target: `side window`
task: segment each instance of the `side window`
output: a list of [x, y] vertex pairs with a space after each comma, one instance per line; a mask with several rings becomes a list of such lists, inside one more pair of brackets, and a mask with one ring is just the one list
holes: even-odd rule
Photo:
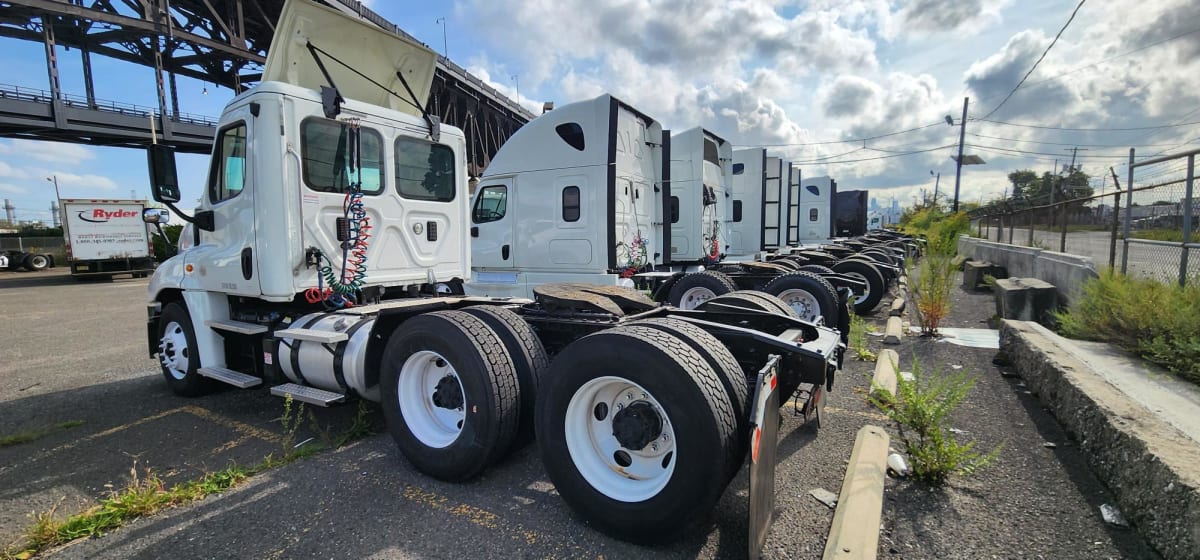
[[810, 222], [814, 222], [818, 221], [818, 209], [814, 208], [810, 209], [809, 216], [809, 218]]
[[575, 222], [579, 220], [581, 212], [580, 197], [580, 189], [576, 186], [568, 186], [563, 189], [562, 194], [562, 219], [567, 222]]
[[679, 198], [676, 196], [670, 196], [670, 209], [669, 207], [670, 214], [670, 223], [678, 223], [680, 218], [679, 203]]
[[583, 129], [578, 123], [571, 122], [558, 125], [555, 129], [557, 133], [567, 144], [580, 151], [585, 150], [585, 141]]
[[476, 224], [496, 221], [502, 219], [506, 213], [507, 187], [502, 185], [486, 186], [481, 189], [476, 199], [476, 203], [473, 212], [473, 220]]
[[705, 137], [704, 142], [704, 160], [719, 166], [720, 164], [718, 147], [715, 141]]
[[305, 184], [312, 190], [330, 193], [347, 193], [352, 184], [361, 181], [361, 189], [365, 194], [376, 195], [383, 191], [383, 163], [382, 136], [375, 130], [364, 127], [360, 128], [361, 169], [353, 168], [350, 125], [334, 120], [311, 117], [302, 120], [300, 130], [301, 134], [302, 170]]
[[820, 189], [815, 185], [808, 185], [806, 188], [809, 192], [815, 196], [820, 196]]
[[733, 207], [732, 211], [733, 215], [733, 222], [737, 223], [742, 221], [742, 200], [733, 200]]
[[395, 142], [395, 168], [397, 188], [403, 198], [428, 201], [447, 202], [455, 199], [455, 157], [452, 149], [447, 146], [409, 137], [398, 137]]
[[216, 152], [212, 160], [209, 182], [209, 198], [211, 203], [217, 203], [234, 197], [241, 193], [244, 188], [247, 156], [246, 127], [245, 123], [239, 123], [220, 131], [216, 146]]
[[732, 169], [732, 175], [740, 175], [744, 173], [744, 163], [734, 163]]

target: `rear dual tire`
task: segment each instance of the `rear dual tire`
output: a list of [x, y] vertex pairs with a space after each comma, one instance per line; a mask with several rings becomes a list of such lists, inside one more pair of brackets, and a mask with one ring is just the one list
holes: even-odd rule
[[702, 521], [709, 513], [727, 484], [729, 467], [745, 449], [739, 448], [737, 413], [720, 378], [703, 356], [674, 334], [649, 326], [629, 326], [610, 329], [584, 337], [567, 346], [556, 358], [549, 371], [556, 382], [547, 386], [537, 405], [536, 426], [540, 452], [545, 469], [561, 496], [578, 514], [611, 536], [640, 543], [668, 541]]

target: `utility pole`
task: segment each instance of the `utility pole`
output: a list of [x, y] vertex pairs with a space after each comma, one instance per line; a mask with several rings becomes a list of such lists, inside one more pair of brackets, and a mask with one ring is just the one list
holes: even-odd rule
[[965, 139], [965, 126], [967, 117], [969, 102], [969, 97], [964, 97], [963, 109], [960, 126], [960, 136], [958, 150], [958, 156], [956, 162], [956, 171], [955, 188], [953, 206], [953, 212], [957, 214], [959, 207], [959, 197], [963, 151], [963, 147]]
[[446, 17], [439, 17], [435, 22], [441, 24], [443, 28], [443, 57], [448, 60], [448, 46], [446, 30]]
[[[935, 186], [933, 200], [933, 204], [936, 209], [937, 206], [937, 201], [939, 189], [940, 179], [940, 172], [937, 172], [935, 180]], [[935, 174], [931, 169], [931, 175]]]

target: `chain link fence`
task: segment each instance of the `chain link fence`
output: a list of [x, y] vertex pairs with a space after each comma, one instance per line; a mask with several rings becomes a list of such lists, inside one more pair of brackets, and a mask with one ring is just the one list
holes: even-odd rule
[[1116, 191], [1071, 198], [1072, 188], [1052, 185], [1050, 196], [1059, 200], [1052, 202], [1017, 196], [994, 202], [971, 213], [976, 236], [993, 241], [1091, 257], [1099, 267], [1107, 266], [1127, 274], [1183, 284], [1200, 280], [1200, 245], [1192, 231], [1200, 222], [1200, 208], [1194, 202], [1195, 160], [1198, 150], [1137, 161], [1136, 153], [1132, 148], [1126, 175], [1123, 179], [1110, 167]]

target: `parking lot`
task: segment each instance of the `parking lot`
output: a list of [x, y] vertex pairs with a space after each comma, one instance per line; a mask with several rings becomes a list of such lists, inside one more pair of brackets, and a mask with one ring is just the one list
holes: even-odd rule
[[[188, 480], [235, 463], [247, 466], [282, 451], [281, 400], [261, 390], [229, 390], [193, 400], [171, 395], [145, 348], [145, 280], [119, 279], [112, 282], [77, 282], [59, 271], [45, 273], [0, 273], [0, 303], [6, 326], [0, 333], [0, 425], [4, 435], [49, 427], [64, 422], [83, 422], [29, 443], [0, 448], [0, 540], [7, 544], [18, 539], [32, 521], [30, 513], [53, 510], [61, 517], [86, 509], [107, 493], [129, 482], [131, 468], [150, 469], [168, 482]], [[523, 448], [470, 484], [445, 484], [419, 474], [401, 457], [372, 405], [376, 436], [260, 474], [232, 491], [132, 523], [101, 538], [81, 540], [48, 554], [52, 557], [106, 558], [345, 557], [442, 557], [485, 554], [491, 557], [624, 557], [645, 556], [739, 558], [746, 556], [747, 479], [744, 470], [731, 484], [706, 525], [668, 546], [645, 548], [607, 538], [575, 518], [543, 473], [535, 444]], [[871, 364], [848, 361], [827, 406], [826, 424], [818, 431], [786, 408], [781, 432], [776, 521], [764, 550], [766, 557], [815, 558], [821, 556], [833, 511], [807, 494], [816, 486], [838, 493], [856, 430], [864, 424], [885, 421], [861, 396]], [[354, 405], [315, 410], [314, 420], [332, 433], [344, 429], [355, 415]], [[315, 431], [305, 425], [301, 439]]]

